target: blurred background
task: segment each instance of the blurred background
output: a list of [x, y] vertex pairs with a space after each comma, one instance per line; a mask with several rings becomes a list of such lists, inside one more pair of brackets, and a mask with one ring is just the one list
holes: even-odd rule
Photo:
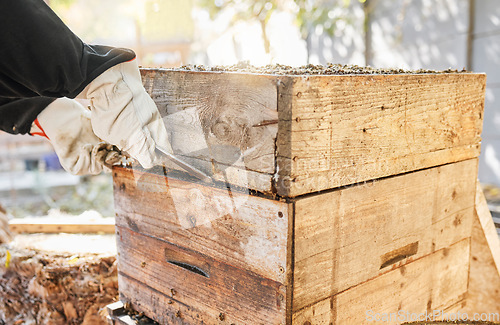
[[[487, 73], [486, 101], [482, 150], [479, 171], [480, 181], [489, 188], [492, 196], [499, 196], [500, 168], [500, 0], [263, 0], [50, 0], [46, 0], [67, 25], [86, 42], [132, 48], [137, 54], [141, 65], [147, 67], [176, 67], [187, 64], [218, 65], [231, 65], [243, 60], [257, 66], [277, 63], [295, 66], [309, 64], [336, 63], [412, 69], [464, 69]], [[90, 209], [106, 217], [113, 217], [111, 177], [108, 173], [95, 177], [78, 177], [69, 175], [62, 170], [48, 142], [40, 138], [0, 134], [0, 146], [3, 154], [0, 158], [0, 203], [16, 217], [44, 215], [54, 213], [80, 214]]]

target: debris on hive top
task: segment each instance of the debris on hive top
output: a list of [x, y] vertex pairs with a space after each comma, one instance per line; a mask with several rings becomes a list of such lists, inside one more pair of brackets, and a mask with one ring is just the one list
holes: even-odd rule
[[310, 64], [298, 67], [294, 67], [280, 64], [273, 64], [260, 67], [256, 67], [245, 61], [234, 65], [226, 66], [217, 66], [209, 67], [201, 65], [186, 65], [179, 68], [169, 69], [175, 71], [188, 71], [211, 72], [237, 72], [282, 75], [339, 75], [362, 74], [423, 74], [446, 73], [464, 73], [468, 72], [465, 68], [461, 70], [452, 69], [442, 70], [432, 70], [426, 69], [410, 70], [394, 68], [383, 68], [363, 67], [355, 65], [345, 65], [329, 63], [326, 65], [316, 65]]

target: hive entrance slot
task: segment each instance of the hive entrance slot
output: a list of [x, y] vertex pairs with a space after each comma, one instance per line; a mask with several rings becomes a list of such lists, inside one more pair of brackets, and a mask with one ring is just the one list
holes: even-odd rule
[[205, 277], [209, 279], [209, 275], [201, 269], [193, 265], [177, 261], [168, 260], [167, 262], [185, 269]]

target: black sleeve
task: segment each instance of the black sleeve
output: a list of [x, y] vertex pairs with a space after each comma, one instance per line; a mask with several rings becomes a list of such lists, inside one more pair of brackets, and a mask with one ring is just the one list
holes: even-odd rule
[[[24, 103], [18, 98], [36, 97], [40, 96], [51, 97], [65, 97], [74, 98], [94, 79], [106, 70], [115, 65], [135, 58], [135, 53], [131, 50], [99, 45], [89, 45], [81, 41], [56, 15], [42, 0], [0, 0], [0, 97], [3, 98], [0, 104], [10, 99], [8, 108], [0, 107], [1, 127], [8, 126], [12, 127], [16, 125], [19, 130], [25, 130], [25, 122], [33, 117], [33, 113], [38, 109], [27, 108], [16, 111], [15, 107], [21, 108]], [[38, 101], [39, 105], [48, 99]], [[5, 112], [10, 112], [6, 117]]]
[[40, 112], [57, 98], [43, 97], [37, 97], [14, 99], [0, 97], [0, 129], [6, 132], [14, 134], [25, 134], [29, 132], [32, 124]]
[[134, 52], [127, 49], [96, 45], [89, 45], [82, 42], [57, 16], [42, 0], [0, 0], [0, 97], [22, 98], [35, 96], [60, 97], [74, 98], [97, 76], [112, 66], [135, 58]]

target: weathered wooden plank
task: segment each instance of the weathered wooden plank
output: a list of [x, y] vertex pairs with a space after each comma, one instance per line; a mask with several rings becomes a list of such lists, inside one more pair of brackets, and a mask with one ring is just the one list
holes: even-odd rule
[[31, 218], [29, 220], [19, 219], [14, 219], [9, 222], [9, 225], [12, 232], [17, 233], [108, 233], [110, 234], [115, 233], [114, 218], [109, 218], [103, 219], [96, 221], [91, 220], [84, 222], [81, 220], [71, 221], [73, 220], [61, 220], [61, 218], [53, 219], [41, 218], [38, 221]]
[[431, 312], [435, 310], [443, 310], [463, 300], [467, 289], [470, 247], [470, 237], [414, 261], [357, 286], [297, 311], [293, 314], [293, 324], [373, 324], [376, 317], [382, 317], [384, 313], [393, 317], [388, 319], [384, 324], [399, 324], [412, 319], [397, 320], [398, 311], [413, 313]]
[[293, 304], [293, 311], [299, 310], [399, 266], [443, 248], [470, 236], [474, 205], [477, 159], [456, 163], [384, 179], [374, 182], [298, 199], [295, 203], [295, 234]]
[[[252, 272], [223, 263], [213, 258], [153, 237], [143, 235], [122, 227], [117, 227], [119, 239], [118, 244], [121, 300], [132, 301], [135, 310], [143, 312], [149, 317], [163, 324], [170, 324], [168, 320], [177, 313], [179, 304], [189, 307], [184, 310], [184, 314], [189, 313], [189, 308], [192, 308], [191, 317], [205, 324], [217, 324], [221, 317], [229, 323], [254, 324], [284, 324], [286, 308], [286, 286], [279, 283], [262, 277]], [[131, 295], [122, 284], [131, 278], [143, 284], [141, 290]], [[160, 296], [172, 298], [172, 304], [153, 303], [144, 309], [141, 301], [151, 301], [152, 295]], [[150, 314], [150, 308], [159, 308], [161, 312], [156, 311]]]
[[106, 306], [106, 310], [107, 314], [106, 318], [109, 325], [152, 325], [157, 324], [149, 319], [142, 317], [138, 320], [133, 319], [129, 314], [124, 305], [122, 301], [118, 301], [113, 303]]
[[485, 239], [491, 254], [495, 267], [497, 273], [500, 279], [500, 240], [497, 231], [487, 204], [486, 199], [478, 181], [477, 185], [475, 201], [475, 213], [480, 223], [483, 233]]
[[106, 310], [108, 315], [113, 316], [119, 316], [124, 314], [125, 312], [125, 308], [124, 304], [120, 301], [117, 301], [106, 306]]
[[[467, 299], [467, 311], [471, 313], [500, 313], [500, 307], [500, 276], [495, 262], [494, 251], [490, 245], [492, 239], [486, 231], [481, 223], [479, 214], [483, 214], [482, 219], [487, 211], [489, 215], [489, 210], [484, 211], [482, 199], [484, 198], [481, 188], [479, 186], [476, 198], [476, 207], [473, 222], [471, 245], [471, 254], [469, 278], [469, 285]], [[500, 322], [500, 319], [495, 320]]]
[[[277, 93], [275, 80], [273, 76], [221, 73], [211, 73], [159, 70], [142, 70], [144, 86], [156, 103], [164, 119], [174, 152], [198, 167], [214, 174], [215, 178], [223, 179], [223, 173], [229, 168], [229, 174], [239, 174], [238, 169], [267, 174], [270, 182], [270, 177], [275, 171], [275, 142], [277, 131]], [[247, 181], [255, 185], [263, 185], [259, 182], [254, 182], [251, 175], [243, 178], [240, 176], [230, 180], [236, 185], [245, 186]], [[262, 187], [253, 189], [270, 192], [271, 182]]]
[[262, 276], [281, 283], [286, 283], [289, 210], [289, 203], [252, 196], [247, 193], [196, 184], [150, 173], [121, 168], [114, 168], [114, 193], [116, 216], [116, 224], [150, 236], [153, 236], [208, 255], [222, 262], [254, 272]]
[[[140, 310], [146, 315], [156, 315], [155, 319], [164, 321], [163, 324], [174, 325], [199, 324], [217, 324], [217, 315], [213, 315], [207, 320], [206, 315], [200, 314], [200, 310], [184, 304], [180, 302], [171, 296], [162, 293], [141, 282], [135, 277], [127, 277], [121, 274], [118, 278], [118, 282], [120, 290], [120, 299], [131, 304], [135, 310]], [[118, 321], [115, 325], [129, 325]], [[152, 319], [154, 317], [147, 317]]]
[[280, 123], [278, 138], [278, 164], [279, 182], [276, 186], [280, 195], [293, 196], [341, 186], [476, 157], [480, 154], [479, 150], [484, 100], [485, 75], [471, 74], [431, 74], [427, 75], [379, 75], [319, 76], [297, 77], [291, 82], [282, 82], [279, 92], [278, 108], [281, 119], [288, 121]]

